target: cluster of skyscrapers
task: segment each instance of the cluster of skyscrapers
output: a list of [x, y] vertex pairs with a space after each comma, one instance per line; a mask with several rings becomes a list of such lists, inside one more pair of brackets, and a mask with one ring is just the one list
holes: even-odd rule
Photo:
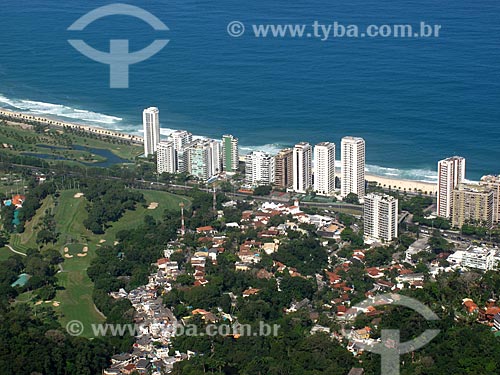
[[[334, 195], [336, 191], [335, 183], [336, 179], [336, 145], [331, 142], [322, 142], [312, 146], [306, 142], [300, 142], [292, 148], [283, 149], [275, 156], [259, 151], [252, 152], [245, 157], [246, 179], [247, 183], [253, 186], [264, 185], [274, 185], [280, 188], [300, 193], [314, 192], [319, 195], [328, 196]], [[362, 138], [350, 137], [344, 137], [341, 143], [341, 196], [345, 197], [352, 192], [362, 199], [365, 194], [365, 142]]]
[[489, 227], [500, 220], [500, 176], [484, 176], [479, 183], [474, 183], [468, 182], [465, 178], [466, 163], [465, 158], [458, 156], [454, 156], [438, 162], [438, 178], [437, 211], [438, 216], [450, 219], [453, 227], [462, 227], [465, 223], [476, 224], [480, 224]]
[[227, 173], [233, 173], [237, 171], [239, 159], [238, 146], [238, 140], [230, 135], [223, 135], [222, 140], [208, 139], [204, 138], [194, 139], [192, 134], [183, 130], [178, 130], [173, 132], [169, 135], [167, 140], [161, 141], [160, 134], [159, 110], [155, 107], [144, 109], [143, 116], [144, 140], [144, 155], [147, 157], [156, 153], [158, 173], [188, 173], [202, 180], [206, 180], [224, 171]]

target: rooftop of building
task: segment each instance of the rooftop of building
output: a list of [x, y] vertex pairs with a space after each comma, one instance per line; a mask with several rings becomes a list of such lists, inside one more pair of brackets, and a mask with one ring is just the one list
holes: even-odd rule
[[489, 186], [485, 185], [481, 185], [474, 183], [469, 182], [467, 183], [461, 183], [457, 186], [455, 190], [457, 191], [461, 191], [473, 193], [488, 193], [493, 192], [492, 188]]
[[366, 198], [371, 199], [369, 198], [381, 200], [389, 202], [397, 201], [397, 198], [394, 197], [390, 195], [381, 193], [368, 193], [364, 198], [366, 203]]

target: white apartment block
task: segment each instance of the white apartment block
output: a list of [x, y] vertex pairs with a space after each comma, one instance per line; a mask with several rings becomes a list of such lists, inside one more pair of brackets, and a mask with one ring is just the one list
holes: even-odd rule
[[254, 151], [249, 154], [245, 156], [245, 179], [248, 184], [253, 186], [270, 185], [274, 184], [275, 168], [275, 158], [269, 154], [264, 152]]
[[293, 151], [293, 191], [300, 193], [306, 193], [312, 186], [312, 148], [310, 144], [306, 142], [302, 142], [295, 145]]
[[351, 193], [355, 194], [362, 200], [365, 194], [365, 156], [366, 158], [365, 142], [363, 138], [355, 137], [344, 137], [341, 142], [341, 196], [345, 197]]
[[159, 174], [166, 173], [176, 173], [177, 170], [176, 165], [176, 154], [174, 144], [172, 141], [163, 141], [158, 144], [157, 149], [157, 171]]
[[144, 156], [147, 157], [154, 154], [156, 152], [158, 143], [160, 142], [160, 128], [159, 113], [159, 109], [155, 107], [151, 107], [143, 110], [143, 119], [144, 141]]
[[464, 181], [465, 177], [465, 158], [456, 156], [439, 161], [438, 164], [438, 183], [437, 206], [437, 215], [446, 218], [450, 218], [452, 213], [452, 207], [453, 191], [458, 185]]
[[377, 194], [373, 193], [365, 196], [364, 203], [364, 233], [367, 238], [386, 241], [391, 241], [398, 237], [398, 200], [391, 196], [384, 194]]
[[187, 157], [186, 159], [188, 167], [187, 169], [188, 173], [202, 180], [206, 180], [221, 172], [221, 149], [220, 142], [214, 140], [205, 139], [201, 140], [196, 140], [186, 147]]
[[330, 196], [334, 194], [335, 190], [335, 143], [323, 142], [318, 144], [314, 148], [314, 168], [315, 172], [314, 177], [314, 190], [318, 195]]
[[186, 158], [185, 148], [191, 143], [192, 143], [193, 137], [192, 133], [182, 130], [176, 130], [169, 135], [169, 139], [173, 142], [175, 151], [176, 165], [176, 171], [180, 173], [187, 171], [187, 167]]
[[470, 246], [465, 253], [461, 265], [468, 268], [472, 268], [486, 271], [489, 270], [494, 270], [498, 268], [498, 263], [499, 259], [497, 255], [498, 249], [491, 248], [484, 246]]

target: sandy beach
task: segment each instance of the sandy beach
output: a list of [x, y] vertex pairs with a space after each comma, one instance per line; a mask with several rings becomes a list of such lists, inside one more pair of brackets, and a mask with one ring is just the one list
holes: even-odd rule
[[69, 128], [103, 136], [115, 138], [128, 141], [137, 144], [143, 144], [143, 137], [138, 136], [92, 126], [60, 121], [48, 118], [36, 116], [19, 112], [15, 112], [0, 108], [0, 118], [17, 123], [37, 123], [54, 127], [65, 128]]
[[390, 187], [393, 189], [403, 191], [411, 191], [415, 192], [420, 191], [424, 193], [430, 194], [434, 195], [437, 194], [437, 184], [427, 182], [410, 180], [398, 179], [394, 179], [373, 175], [368, 175], [368, 173], [365, 177], [368, 182], [372, 181], [377, 182], [379, 186], [386, 187]]
[[[35, 116], [19, 112], [15, 112], [0, 108], [0, 118], [4, 118], [20, 124], [24, 122], [30, 123], [35, 122], [56, 127], [67, 127], [84, 131], [95, 134], [103, 135], [130, 141], [137, 144], [143, 144], [143, 138], [139, 136], [108, 130], [93, 126], [77, 124], [55, 120], [43, 117]], [[424, 193], [436, 195], [437, 191], [437, 184], [413, 180], [395, 179], [374, 175], [366, 174], [366, 181], [374, 181], [383, 187], [390, 187], [393, 189], [403, 191], [421, 191]], [[244, 161], [244, 156], [239, 159]]]

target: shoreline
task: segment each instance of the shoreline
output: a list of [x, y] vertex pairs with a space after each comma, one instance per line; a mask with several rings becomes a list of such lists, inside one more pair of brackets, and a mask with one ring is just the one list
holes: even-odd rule
[[401, 179], [394, 179], [383, 176], [379, 176], [371, 174], [365, 174], [365, 180], [369, 182], [376, 182], [378, 186], [390, 188], [396, 190], [403, 192], [416, 192], [420, 191], [423, 193], [427, 193], [427, 195], [437, 195], [437, 183], [426, 182], [422, 181]]
[[19, 112], [11, 111], [0, 107], [0, 119], [3, 119], [17, 123], [30, 125], [30, 123], [35, 123], [61, 128], [68, 128], [103, 136], [115, 138], [133, 143], [142, 145], [144, 142], [141, 136], [124, 133], [106, 129], [100, 127], [67, 122], [53, 119], [46, 117], [42, 117]]
[[[41, 124], [61, 128], [69, 128], [94, 134], [104, 136], [120, 139], [139, 145], [143, 145], [144, 141], [142, 136], [106, 129], [96, 126], [86, 125], [57, 120], [46, 117], [37, 116], [15, 111], [8, 110], [4, 108], [0, 108], [0, 118], [20, 124], [40, 123]], [[380, 186], [390, 187], [396, 190], [413, 192], [418, 191], [426, 192], [429, 194], [437, 194], [437, 184], [423, 181], [392, 178], [371, 174], [366, 174], [366, 181], [375, 182]]]

